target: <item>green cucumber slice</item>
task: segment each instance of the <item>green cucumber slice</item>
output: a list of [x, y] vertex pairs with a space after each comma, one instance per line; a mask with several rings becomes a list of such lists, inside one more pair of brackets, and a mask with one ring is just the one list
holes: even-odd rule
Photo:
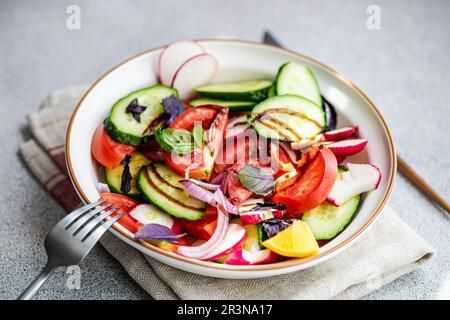
[[316, 240], [328, 240], [333, 238], [341, 232], [350, 222], [358, 207], [360, 200], [360, 194], [349, 199], [338, 207], [335, 206], [326, 202], [311, 210], [304, 213], [301, 219], [306, 222], [309, 226], [314, 235]]
[[307, 66], [292, 62], [287, 62], [280, 67], [275, 82], [275, 91], [277, 95], [291, 94], [301, 96], [310, 100], [320, 106], [322, 106], [322, 99], [319, 86], [316, 78], [311, 70]]
[[277, 95], [275, 91], [275, 85], [274, 85], [269, 89], [268, 94], [268, 98], [272, 97]]
[[257, 224], [253, 224], [251, 225], [245, 225], [244, 227], [246, 231], [247, 236], [243, 246], [243, 250], [244, 249], [251, 252], [266, 248], [260, 243], [262, 243], [262, 239], [260, 234], [258, 225]]
[[230, 111], [242, 111], [251, 110], [252, 108], [255, 104], [255, 102], [249, 101], [228, 101], [213, 99], [203, 98], [200, 98], [190, 101], [190, 106], [195, 107], [206, 105], [217, 105], [222, 107], [226, 107], [230, 109]]
[[251, 115], [248, 121], [260, 135], [264, 137], [287, 141], [297, 141], [308, 138], [313, 138], [323, 130], [326, 123], [325, 114], [322, 108], [305, 98], [293, 95], [283, 95], [269, 98], [258, 104], [252, 110]]
[[[140, 193], [136, 185], [136, 178], [141, 168], [142, 167], [149, 164], [150, 160], [141, 153], [137, 151], [131, 155], [129, 166], [132, 178], [131, 183], [131, 191], [126, 195], [135, 198], [140, 198]], [[124, 193], [121, 190], [121, 185], [123, 169], [123, 165], [119, 165], [113, 169], [105, 168], [105, 176], [106, 182], [111, 192], [122, 194]]]
[[265, 99], [270, 88], [273, 84], [271, 80], [251, 80], [253, 81], [231, 82], [218, 84], [214, 84], [202, 86], [195, 89], [197, 93], [198, 93], [204, 97], [232, 101], [253, 101], [258, 102]]
[[153, 163], [141, 169], [137, 179], [137, 186], [144, 198], [166, 212], [175, 217], [190, 220], [199, 220], [204, 214], [206, 205], [205, 203], [190, 196], [180, 182], [183, 178], [170, 170], [165, 164], [159, 163]]
[[[110, 116], [104, 122], [107, 133], [114, 139], [122, 143], [132, 145], [139, 145], [145, 137], [154, 133], [148, 131], [149, 126], [164, 113], [164, 109], [161, 103], [163, 99], [172, 95], [179, 96], [175, 89], [162, 85], [156, 85], [151, 87], [138, 90], [133, 92], [117, 101], [112, 107]], [[128, 106], [133, 99], [137, 99], [139, 105], [147, 107], [140, 115], [140, 123], [135, 119], [132, 114], [125, 112]]]
[[258, 237], [260, 244], [260, 246], [266, 248], [262, 245], [262, 241], [263, 242], [268, 239], [267, 235], [264, 231], [263, 227], [263, 223], [259, 223], [257, 224], [258, 232]]

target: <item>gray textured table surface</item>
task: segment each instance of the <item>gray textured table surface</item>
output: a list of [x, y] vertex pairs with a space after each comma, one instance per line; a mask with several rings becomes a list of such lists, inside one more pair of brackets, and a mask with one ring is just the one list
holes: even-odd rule
[[[286, 46], [316, 58], [345, 74], [369, 95], [379, 107], [389, 123], [395, 137], [399, 153], [446, 198], [450, 199], [450, 144], [449, 140], [450, 80], [450, 3], [446, 1], [284, 1], [189, 1], [80, 1], [74, 0], [34, 1], [0, 0], [0, 122], [0, 220], [0, 299], [14, 299], [36, 274], [44, 263], [43, 237], [50, 228], [64, 213], [33, 179], [17, 155], [18, 146], [30, 135], [25, 128], [27, 115], [49, 91], [72, 84], [91, 83], [111, 67], [135, 53], [182, 38], [204, 38], [225, 35], [259, 41], [264, 28], [270, 29]], [[431, 262], [420, 270], [401, 278], [369, 295], [368, 299], [409, 298], [450, 298], [450, 220], [400, 175], [397, 181], [390, 203], [400, 217], [436, 248], [437, 254]], [[83, 264], [81, 290], [68, 290], [65, 285], [67, 277], [63, 270], [58, 271], [38, 295], [42, 299], [144, 299], [149, 297], [127, 275], [118, 263], [99, 246]], [[66, 26], [66, 9], [73, 3], [81, 8], [81, 30], [69, 30]], [[366, 25], [367, 7], [373, 3], [381, 9], [381, 30], [369, 30]]]

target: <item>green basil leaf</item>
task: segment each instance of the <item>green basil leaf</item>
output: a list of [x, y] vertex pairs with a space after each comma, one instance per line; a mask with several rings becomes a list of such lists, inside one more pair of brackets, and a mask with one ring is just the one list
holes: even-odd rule
[[183, 155], [191, 153], [194, 149], [194, 145], [192, 141], [192, 135], [189, 131], [182, 129], [164, 129], [158, 128], [155, 133], [156, 140], [162, 149], [169, 152], [174, 152], [179, 155]]
[[201, 123], [196, 123], [194, 126], [192, 135], [193, 135], [194, 144], [200, 148], [203, 148], [203, 144], [204, 146], [206, 142], [206, 135], [202, 126]]
[[271, 175], [267, 173], [264, 169], [256, 167], [248, 164], [239, 172], [238, 176], [241, 183], [250, 191], [258, 195], [266, 196], [270, 194], [274, 191], [275, 187], [275, 178]]

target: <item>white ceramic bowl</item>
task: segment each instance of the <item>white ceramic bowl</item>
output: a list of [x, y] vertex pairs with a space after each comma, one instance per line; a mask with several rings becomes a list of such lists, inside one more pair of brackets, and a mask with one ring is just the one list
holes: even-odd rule
[[[190, 272], [214, 277], [233, 278], [257, 278], [287, 273], [307, 268], [322, 262], [345, 250], [361, 236], [373, 223], [379, 215], [391, 192], [396, 170], [396, 158], [393, 140], [386, 123], [378, 110], [362, 91], [344, 77], [332, 69], [310, 58], [295, 52], [263, 44], [236, 40], [199, 40], [200, 44], [217, 58], [220, 67], [214, 82], [245, 80], [261, 78], [274, 78], [279, 66], [287, 61], [294, 61], [308, 65], [314, 72], [319, 82], [322, 93], [335, 107], [338, 113], [338, 126], [342, 127], [351, 124], [358, 124], [361, 136], [370, 140], [365, 151], [352, 158], [351, 162], [372, 163], [379, 167], [383, 175], [379, 188], [369, 193], [364, 197], [358, 213], [348, 227], [334, 239], [322, 247], [318, 255], [302, 259], [293, 259], [272, 264], [253, 266], [232, 266], [200, 261], [183, 257], [166, 251], [146, 243], [131, 241], [131, 234], [117, 223], [111, 232], [125, 242], [143, 253], [171, 266]], [[95, 130], [107, 115], [115, 101], [133, 91], [156, 83], [155, 61], [163, 48], [157, 48], [137, 55], [116, 66], [99, 79], [82, 98], [75, 110], [69, 124], [66, 141], [66, 158], [69, 171], [73, 184], [83, 201], [87, 203], [99, 198], [97, 166], [91, 156], [91, 141]]]

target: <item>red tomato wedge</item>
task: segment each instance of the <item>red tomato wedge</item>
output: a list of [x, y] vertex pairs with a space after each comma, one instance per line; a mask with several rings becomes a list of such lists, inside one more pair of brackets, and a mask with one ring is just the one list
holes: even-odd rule
[[246, 200], [251, 197], [253, 193], [244, 187], [240, 181], [238, 176], [238, 172], [245, 166], [241, 164], [236, 164], [228, 169], [228, 174], [226, 178], [225, 185], [225, 191], [229, 196], [232, 203], [236, 205]]
[[218, 106], [208, 105], [189, 109], [184, 112], [177, 117], [169, 126], [170, 129], [184, 129], [190, 131], [193, 129], [195, 123], [201, 123], [205, 130], [209, 128], [212, 122], [220, 110], [225, 110]]
[[92, 154], [97, 161], [101, 164], [110, 169], [116, 167], [125, 156], [125, 155], [133, 153], [137, 147], [119, 143], [112, 139], [106, 132], [102, 123], [97, 129], [95, 133], [92, 141], [91, 150]]
[[217, 157], [216, 162], [214, 169], [217, 173], [225, 170], [235, 164], [243, 165], [249, 163], [257, 162], [258, 158], [258, 140], [256, 140], [261, 138], [256, 136], [255, 138], [251, 137], [242, 137], [238, 139], [227, 139], [224, 143]]
[[182, 230], [186, 232], [190, 235], [194, 236], [200, 239], [207, 240], [211, 237], [215, 230], [217, 225], [217, 209], [214, 207], [208, 207], [206, 211], [204, 216], [200, 219], [195, 221], [190, 221], [182, 219], [179, 219], [181, 226]]
[[110, 216], [114, 216], [124, 211], [125, 215], [117, 221], [128, 230], [133, 233], [136, 233], [142, 225], [142, 224], [129, 215], [128, 211], [138, 203], [130, 198], [123, 195], [111, 193], [103, 193], [100, 198], [107, 200], [103, 205], [109, 203], [115, 203], [111, 208], [119, 208], [121, 209]]
[[191, 131], [196, 123], [201, 123], [204, 130], [209, 130], [213, 128], [213, 133], [206, 146], [201, 149], [195, 148], [192, 154], [181, 156], [175, 155], [166, 151], [163, 152], [164, 160], [171, 170], [184, 177], [187, 168], [194, 164], [198, 165], [190, 170], [190, 177], [195, 179], [208, 180], [210, 178], [216, 157], [220, 150], [222, 143], [224, 133], [228, 118], [228, 109], [215, 106], [201, 106], [187, 110], [177, 117], [169, 127], [171, 129], [183, 129]]
[[295, 184], [275, 194], [271, 200], [275, 203], [282, 203], [286, 205], [288, 213], [293, 214], [297, 216], [306, 211], [312, 209], [325, 201], [333, 186], [337, 175], [337, 160], [333, 153], [328, 148], [324, 148], [318, 152], [318, 153], [314, 160], [306, 167], [302, 176]]

